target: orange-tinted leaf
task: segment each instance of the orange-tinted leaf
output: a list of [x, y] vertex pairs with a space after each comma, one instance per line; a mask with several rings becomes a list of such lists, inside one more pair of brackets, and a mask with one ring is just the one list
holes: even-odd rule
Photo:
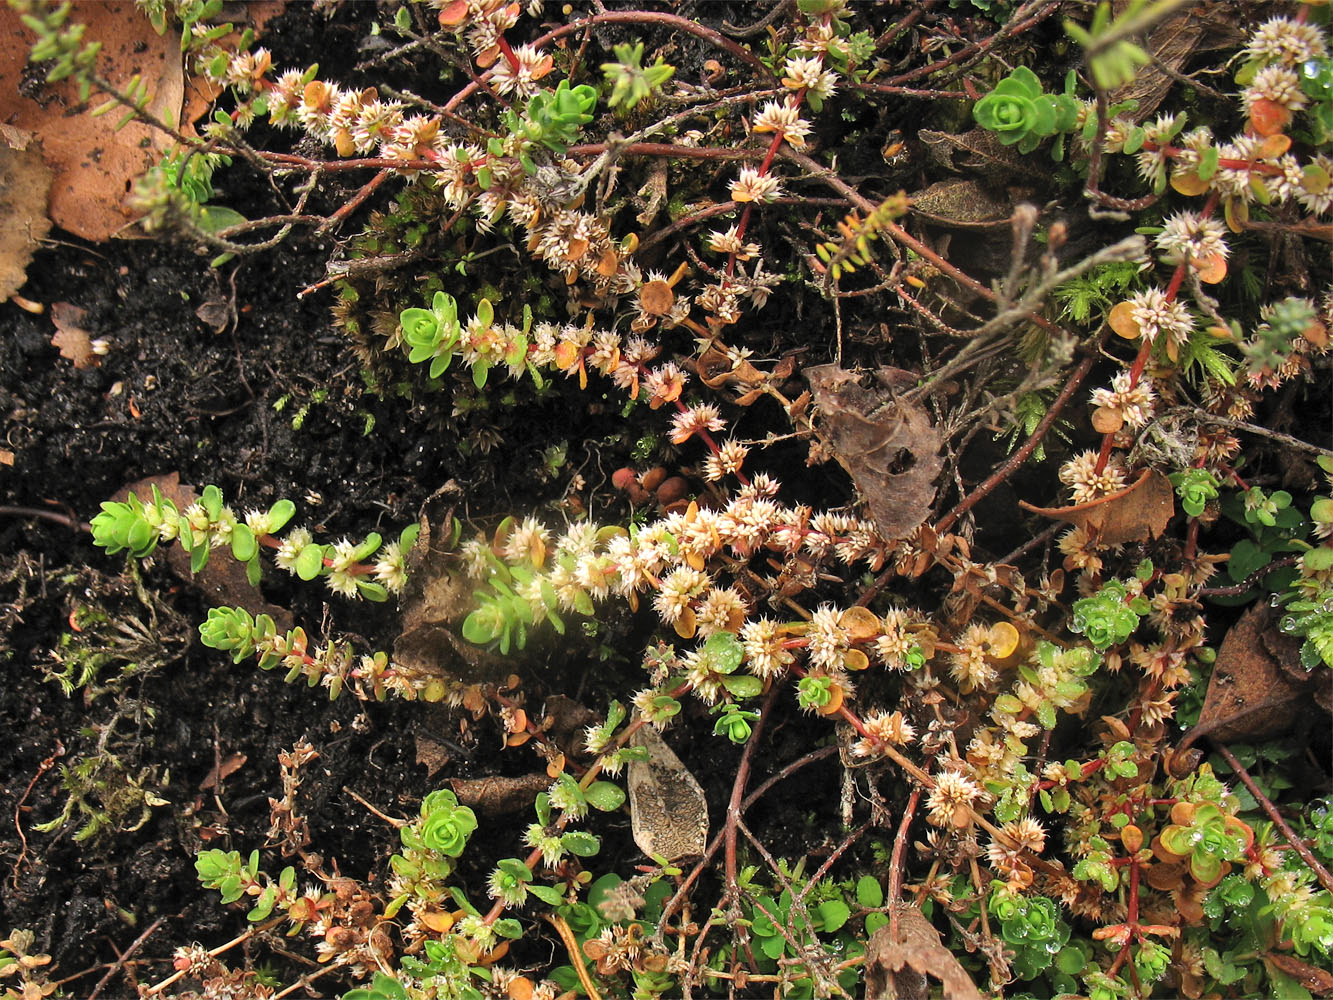
[[450, 930], [455, 921], [454, 916], [450, 913], [433, 909], [426, 909], [419, 912], [416, 917], [419, 922], [432, 931], [442, 934]]
[[1133, 304], [1127, 300], [1114, 306], [1108, 316], [1108, 322], [1114, 332], [1122, 338], [1131, 340], [1136, 339], [1140, 336], [1140, 327], [1133, 314], [1134, 310]]
[[817, 707], [816, 711], [821, 715], [826, 716], [831, 716], [837, 714], [844, 704], [845, 698], [845, 694], [842, 688], [835, 683], [830, 688], [830, 697], [827, 703], [822, 706]]
[[687, 606], [673, 624], [674, 629], [679, 636], [686, 639], [693, 638], [697, 630], [696, 616], [692, 608]]
[[867, 608], [859, 606], [854, 606], [842, 611], [838, 622], [851, 642], [862, 641], [874, 638], [884, 630], [880, 618]]
[[1260, 145], [1254, 156], [1259, 159], [1275, 159], [1283, 155], [1290, 149], [1292, 141], [1289, 136], [1282, 134], [1275, 134], [1267, 137]]
[[461, 24], [466, 17], [468, 9], [468, 0], [453, 0], [440, 9], [438, 20], [441, 27], [450, 28]]
[[1195, 171], [1190, 171], [1174, 174], [1170, 180], [1171, 187], [1180, 194], [1193, 197], [1204, 194], [1209, 188], [1209, 181], [1202, 180]]
[[1202, 260], [1192, 261], [1200, 281], [1207, 284], [1218, 284], [1226, 278], [1227, 272], [1227, 261], [1220, 253], [1215, 253]]
[[1259, 136], [1273, 136], [1280, 132], [1291, 122], [1292, 112], [1284, 106], [1266, 98], [1260, 98], [1252, 103], [1250, 111], [1250, 124], [1253, 131]]
[[1227, 199], [1224, 204], [1224, 216], [1229, 229], [1236, 234], [1242, 232], [1249, 220], [1249, 210], [1247, 202], [1237, 199]]
[[1124, 425], [1123, 416], [1115, 409], [1099, 406], [1094, 409], [1091, 420], [1093, 428], [1100, 434], [1112, 434], [1118, 432]]
[[988, 641], [990, 655], [998, 659], [1005, 659], [1016, 651], [1021, 640], [1021, 634], [1011, 622], [1003, 621], [991, 625]]
[[675, 302], [675, 296], [673, 290], [665, 280], [657, 279], [646, 283], [639, 289], [639, 300], [642, 311], [649, 316], [659, 316], [670, 312]]
[[580, 359], [581, 349], [573, 341], [561, 341], [554, 350], [554, 360], [557, 368], [562, 371], [570, 368]]

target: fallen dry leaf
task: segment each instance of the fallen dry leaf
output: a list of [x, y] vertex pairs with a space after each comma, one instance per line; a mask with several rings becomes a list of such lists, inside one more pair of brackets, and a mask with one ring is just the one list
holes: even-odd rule
[[61, 356], [71, 361], [76, 369], [84, 369], [97, 366], [97, 358], [93, 351], [90, 334], [79, 326], [85, 314], [84, 309], [65, 302], [56, 302], [51, 305], [50, 314], [56, 331], [51, 340], [51, 344], [58, 348]]
[[402, 627], [393, 649], [394, 660], [411, 672], [475, 683], [505, 680], [513, 663], [461, 639], [456, 630], [474, 606], [473, 584], [459, 568], [455, 557], [439, 539], [452, 517], [452, 503], [457, 487], [450, 484], [428, 499], [419, 520], [420, 534], [407, 560], [408, 584], [402, 596]]
[[629, 794], [633, 839], [645, 855], [665, 857], [669, 861], [701, 855], [706, 846], [709, 823], [705, 796], [698, 782], [652, 726], [644, 725], [631, 736], [632, 745], [645, 747], [650, 755], [648, 761], [632, 761], [628, 768], [627, 785]]
[[1325, 718], [1333, 703], [1333, 675], [1326, 670], [1308, 672], [1299, 664], [1300, 641], [1279, 631], [1274, 623], [1277, 612], [1262, 602], [1251, 606], [1228, 632], [1220, 646], [1199, 719], [1172, 755], [1184, 763], [1184, 753], [1201, 738], [1208, 735], [1220, 741], [1270, 739], [1290, 731], [1304, 716]]
[[207, 773], [198, 786], [198, 790], [207, 791], [216, 787], [224, 780], [243, 766], [248, 760], [247, 754], [235, 753], [224, 759]]
[[[125, 201], [135, 179], [157, 162], [172, 140], [162, 132], [136, 121], [117, 131], [121, 114], [114, 112], [94, 118], [86, 112], [103, 103], [105, 97], [94, 94], [87, 106], [78, 100], [77, 85], [69, 79], [42, 89], [40, 102], [20, 95], [20, 86], [33, 33], [21, 24], [16, 13], [7, 6], [0, 8], [0, 28], [10, 43], [0, 48], [0, 119], [37, 135], [42, 153], [54, 172], [49, 204], [50, 218], [62, 228], [88, 240], [103, 241], [121, 232], [133, 219]], [[103, 43], [98, 65], [99, 73], [115, 85], [124, 87], [137, 72], [152, 94], [147, 110], [161, 118], [178, 121], [185, 87], [179, 33], [173, 29], [160, 36], [128, 0], [73, 5], [72, 20], [86, 25], [85, 39]]]
[[[820, 428], [829, 450], [851, 476], [882, 538], [891, 541], [907, 536], [926, 519], [935, 496], [934, 480], [943, 467], [940, 437], [924, 410], [894, 397], [888, 388], [867, 389], [860, 385], [858, 375], [834, 364], [805, 369], [820, 416]], [[884, 368], [879, 374], [890, 386], [895, 380], [893, 372]]]
[[893, 923], [880, 927], [867, 941], [865, 961], [865, 1000], [925, 1000], [930, 994], [929, 975], [942, 982], [944, 1000], [982, 1000], [981, 994], [965, 970], [951, 952], [943, 946], [938, 932], [916, 906], [899, 906], [896, 911], [897, 935], [893, 935]]
[[486, 815], [504, 815], [522, 812], [530, 809], [536, 795], [550, 788], [552, 779], [544, 772], [536, 772], [515, 777], [496, 776], [478, 779], [449, 779], [450, 786], [457, 796], [461, 805], [468, 806]]
[[1131, 82], [1109, 94], [1111, 104], [1129, 100], [1137, 101], [1137, 107], [1129, 113], [1133, 121], [1144, 122], [1152, 116], [1191, 58], [1221, 49], [1235, 50], [1244, 40], [1240, 19], [1235, 17], [1236, 7], [1230, 2], [1187, 5], [1154, 25], [1147, 37], [1147, 49], [1152, 58], [1149, 64], [1139, 68]]
[[1135, 483], [1117, 493], [1089, 502], [1058, 508], [1041, 508], [1020, 500], [1018, 505], [1026, 510], [1096, 532], [1098, 542], [1106, 547], [1160, 536], [1174, 512], [1174, 492], [1169, 481], [1160, 473], [1148, 468]]
[[[285, 632], [293, 627], [291, 611], [266, 602], [259, 590], [249, 585], [245, 566], [225, 553], [214, 553], [199, 574], [191, 575], [190, 558], [176, 543], [164, 548], [168, 565], [179, 578], [194, 585], [216, 606], [240, 606], [253, 615], [266, 614], [273, 618], [277, 628]], [[146, 477], [118, 491], [114, 499], [123, 502], [130, 492], [142, 499], [151, 498], [153, 485], [182, 512], [199, 498], [191, 486], [180, 483], [178, 472], [164, 475]]]
[[993, 196], [988, 188], [974, 179], [951, 179], [938, 182], [921, 191], [911, 194], [912, 212], [932, 222], [954, 229], [1010, 229], [1013, 207], [1009, 198], [1001, 199]]
[[1295, 979], [1299, 984], [1312, 993], [1319, 996], [1333, 996], [1333, 972], [1307, 964], [1294, 956], [1277, 952], [1269, 952], [1263, 955], [1263, 960]]
[[1001, 184], [1017, 175], [1049, 183], [1049, 175], [1036, 168], [1011, 145], [1004, 145], [994, 132], [977, 127], [965, 133], [959, 134], [921, 129], [917, 137], [923, 143], [928, 160], [950, 172], [959, 172], [984, 176], [994, 184]]
[[33, 253], [49, 232], [50, 222], [46, 215], [47, 199], [52, 180], [52, 172], [46, 165], [30, 134], [0, 123], [0, 300], [6, 299], [20, 289], [26, 280], [26, 269]]

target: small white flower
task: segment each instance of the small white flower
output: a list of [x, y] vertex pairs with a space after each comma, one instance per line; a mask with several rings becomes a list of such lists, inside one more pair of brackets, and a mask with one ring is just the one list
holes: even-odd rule
[[730, 185], [731, 200], [741, 203], [761, 202], [772, 201], [781, 195], [780, 179], [770, 174], [760, 175], [756, 168], [747, 166], [741, 169], [737, 178]]

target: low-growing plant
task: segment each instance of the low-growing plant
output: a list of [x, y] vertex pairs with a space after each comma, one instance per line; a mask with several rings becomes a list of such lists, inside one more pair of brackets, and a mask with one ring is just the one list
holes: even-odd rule
[[[758, 77], [732, 92], [701, 84], [667, 95], [675, 71], [638, 41], [615, 45], [604, 64], [554, 44], [583, 29], [630, 22], [634, 12], [600, 11], [519, 37], [520, 5], [493, 0], [405, 4], [381, 29], [467, 65], [470, 80], [443, 106], [349, 88], [307, 69], [278, 70], [252, 39], [203, 30], [186, 42], [196, 68], [233, 102], [161, 168], [177, 220], [209, 247], [248, 252], [182, 202], [207, 200], [210, 169], [229, 155], [270, 172], [358, 168], [415, 184], [356, 244], [366, 257], [431, 245], [466, 219], [469, 246], [385, 293], [357, 349], [405, 369], [409, 393], [462, 386], [461, 411], [517, 386], [606, 395], [605, 411], [657, 424], [684, 486], [673, 494], [627, 468], [644, 510], [571, 515], [556, 529], [526, 510], [437, 523], [432, 551], [474, 597], [456, 627], [463, 639], [514, 661], [544, 633], [601, 632], [619, 602], [653, 638], [631, 675], [607, 670], [610, 705], [576, 745], [555, 746], [545, 723], [499, 682], [469, 684], [277, 623], [241, 607], [214, 607], [198, 630], [205, 646], [339, 694], [462, 704], [500, 729], [505, 747], [536, 747], [551, 782], [493, 866], [481, 817], [448, 788], [424, 796], [379, 879], [329, 873], [316, 854], [268, 875], [260, 851], [202, 850], [199, 880], [264, 929], [282, 924], [352, 982], [351, 999], [584, 995], [643, 998], [759, 987], [785, 997], [854, 994], [866, 971], [917, 967], [891, 934], [905, 909], [946, 935], [948, 956], [920, 973], [1001, 993], [1112, 998], [1277, 992], [1295, 979], [1276, 951], [1316, 966], [1333, 952], [1333, 882], [1302, 836], [1327, 860], [1322, 813], [1294, 833], [1239, 759], [1227, 760], [1247, 802], [1199, 754], [1175, 749], [1182, 705], [1201, 718], [1200, 676], [1220, 666], [1209, 597], [1271, 597], [1313, 686], [1333, 663], [1333, 501], [1246, 468], [1239, 438], [1266, 389], [1297, 386], [1325, 363], [1330, 305], [1292, 282], [1235, 294], [1239, 252], [1272, 234], [1297, 242], [1333, 207], [1328, 154], [1327, 30], [1307, 8], [1254, 28], [1239, 55], [1239, 101], [1218, 100], [1214, 127], [1166, 110], [1150, 122], [1109, 99], [1148, 59], [1134, 40], [1171, 7], [1142, 1], [1065, 28], [1086, 57], [1053, 94], [1032, 68], [1013, 69], [982, 94], [963, 60], [995, 54], [1006, 33], [901, 74], [890, 56], [907, 24], [839, 0], [804, 0], [775, 12], [762, 55], [675, 13], [647, 11], [634, 24], [696, 37]], [[1127, 238], [1064, 265], [1074, 222], [1046, 219], [1036, 260], [1027, 255], [1041, 211], [1016, 207], [1008, 272], [980, 281], [910, 230], [911, 197], [846, 180], [815, 129], [879, 109], [877, 94], [963, 101], [971, 90], [975, 123], [1023, 156], [1051, 138], [1064, 180]], [[318, 542], [286, 499], [238, 518], [211, 484], [183, 511], [158, 491], [106, 504], [91, 524], [95, 544], [140, 560], [175, 542], [196, 571], [229, 554], [258, 586], [266, 548], [279, 568], [345, 598], [384, 601], [404, 590], [416, 525], [397, 537]], [[728, 799], [720, 830], [697, 861], [664, 856], [627, 880], [595, 819], [624, 809], [642, 774], [665, 768], [636, 735], [711, 723], [708, 768]], [[839, 753], [845, 823], [783, 858], [745, 820], [752, 770], [783, 728], [799, 751], [769, 783]], [[655, 231], [634, 231], [611, 202], [621, 158], [692, 158], [728, 172], [709, 196]], [[820, 297], [832, 330], [815, 348], [829, 366], [762, 357], [744, 312], [797, 291]], [[54, 69], [145, 114], [141, 90], [115, 91], [62, 8], [19, 3]], [[996, 537], [994, 494], [1028, 459], [1061, 528], [1054, 552]], [[549, 269], [566, 302], [548, 309], [489, 269], [479, 248], [492, 232]], [[826, 508], [780, 447], [799, 440], [811, 465], [837, 459], [862, 505]], [[877, 354], [857, 299], [884, 295], [920, 350]], [[254, 149], [239, 136], [257, 118], [299, 129], [328, 159]], [[197, 947], [178, 955], [179, 977], [252, 982]], [[969, 442], [989, 421], [1013, 451], [974, 479]], [[789, 274], [766, 269], [783, 243], [763, 217], [789, 207], [798, 219], [781, 237], [798, 249]], [[890, 847], [856, 845], [893, 807], [898, 823]], [[1042, 449], [1059, 419], [1087, 450]], [[1233, 588], [1208, 586], [1226, 556], [1205, 551], [1214, 541], [1234, 559]], [[842, 367], [845, 353], [877, 361], [877, 386]], [[1136, 175], [1148, 193], [1127, 199], [1102, 190]], [[628, 138], [609, 131], [652, 110], [661, 117]], [[924, 7], [932, 53], [953, 44]], [[359, 286], [346, 280], [341, 316], [350, 329]], [[837, 195], [832, 225], [808, 183]], [[736, 221], [703, 237], [694, 228], [726, 212]], [[476, 95], [477, 119], [460, 121], [457, 106]], [[554, 479], [566, 451], [542, 459]]]

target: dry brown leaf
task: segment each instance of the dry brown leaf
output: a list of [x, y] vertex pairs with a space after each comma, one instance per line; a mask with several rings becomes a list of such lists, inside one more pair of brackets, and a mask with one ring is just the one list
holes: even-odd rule
[[1327, 670], [1308, 672], [1299, 664], [1300, 641], [1279, 631], [1274, 623], [1277, 612], [1261, 602], [1248, 609], [1226, 635], [1220, 647], [1198, 722], [1177, 748], [1174, 757], [1179, 759], [1198, 740], [1207, 735], [1223, 742], [1273, 738], [1288, 732], [1305, 716], [1327, 714], [1333, 677]]
[[[1234, 2], [1222, 2], [1190, 5], [1170, 15], [1154, 26], [1148, 36], [1146, 47], [1153, 61], [1140, 68], [1130, 83], [1110, 93], [1111, 104], [1129, 100], [1137, 101], [1137, 106], [1129, 115], [1134, 121], [1142, 122], [1152, 117], [1190, 58], [1220, 49], [1234, 50], [1243, 43], [1244, 37]], [[1114, 5], [1117, 15], [1128, 5], [1121, 0]]]
[[0, 449], [0, 465], [9, 466], [13, 466], [15, 459], [15, 454], [13, 451], [6, 449]]
[[952, 179], [934, 183], [924, 190], [911, 195], [911, 211], [935, 223], [956, 229], [1010, 229], [1013, 207], [1009, 200], [996, 198], [981, 183], [971, 179]]
[[71, 361], [76, 369], [84, 369], [97, 366], [98, 362], [93, 350], [89, 333], [79, 326], [85, 314], [84, 309], [65, 302], [56, 302], [51, 305], [50, 315], [56, 331], [51, 340], [51, 344], [58, 348], [61, 356]]
[[865, 961], [865, 1000], [925, 1000], [930, 994], [929, 975], [942, 982], [944, 1000], [982, 1000], [981, 994], [965, 970], [951, 952], [943, 946], [939, 934], [916, 906], [901, 906], [896, 909], [897, 935], [893, 935], [893, 923], [880, 927], [867, 941]]
[[1333, 972], [1310, 965], [1291, 955], [1278, 952], [1268, 952], [1262, 956], [1265, 962], [1275, 967], [1287, 975], [1297, 980], [1305, 989], [1318, 996], [1333, 996]]
[[450, 749], [444, 744], [422, 733], [418, 733], [414, 735], [415, 763], [426, 766], [427, 778], [433, 778], [450, 760], [452, 755]]
[[[55, 224], [81, 237], [99, 242], [119, 233], [133, 220], [125, 200], [136, 178], [157, 162], [172, 140], [163, 133], [136, 121], [117, 131], [122, 114], [114, 112], [95, 118], [85, 113], [105, 100], [96, 96], [86, 106], [78, 100], [77, 85], [69, 79], [43, 89], [41, 102], [20, 95], [19, 88], [33, 36], [10, 7], [0, 8], [0, 28], [11, 42], [0, 48], [0, 119], [37, 135], [43, 155], [55, 174], [51, 188], [49, 212]], [[148, 110], [156, 116], [174, 121], [180, 117], [184, 84], [179, 32], [170, 29], [160, 37], [129, 0], [75, 4], [71, 20], [86, 25], [85, 39], [103, 43], [97, 69], [114, 84], [124, 87], [137, 72], [152, 95]]]
[[550, 788], [552, 779], [544, 772], [536, 772], [515, 777], [496, 776], [478, 779], [449, 779], [450, 786], [457, 796], [460, 804], [473, 808], [486, 815], [503, 815], [523, 812], [530, 809], [536, 795]]
[[[917, 406], [897, 399], [885, 388], [866, 389], [859, 384], [858, 375], [832, 364], [806, 369], [805, 374], [820, 414], [820, 429], [829, 450], [851, 476], [883, 538], [890, 541], [906, 537], [926, 519], [935, 496], [934, 480], [943, 466], [940, 437], [926, 413]], [[895, 370], [881, 369], [879, 377], [890, 386], [899, 380]]]
[[47, 199], [52, 180], [52, 173], [43, 160], [39, 148], [29, 142], [31, 134], [0, 124], [0, 300], [7, 299], [22, 287], [26, 279], [26, 268], [39, 244], [49, 232], [50, 222], [47, 216]]
[[1041, 508], [1020, 500], [1018, 505], [1026, 510], [1096, 532], [1098, 542], [1106, 547], [1160, 536], [1174, 512], [1174, 492], [1169, 481], [1160, 473], [1148, 468], [1135, 483], [1117, 493], [1089, 502], [1058, 508]]
[[408, 584], [402, 596], [402, 629], [393, 649], [394, 659], [409, 671], [475, 683], [505, 680], [512, 663], [458, 637], [457, 628], [474, 606], [472, 582], [458, 569], [457, 562], [439, 536], [447, 536], [452, 516], [452, 500], [457, 496], [455, 484], [450, 483], [428, 499], [419, 518], [420, 534], [407, 560]]
[[659, 855], [670, 861], [702, 854], [706, 846], [709, 823], [705, 796], [698, 782], [652, 726], [644, 724], [631, 738], [632, 745], [646, 747], [649, 757], [647, 761], [633, 761], [629, 764], [627, 782], [631, 809], [632, 831], [635, 842], [646, 855]]
[[248, 760], [247, 755], [240, 753], [233, 753], [224, 759], [207, 773], [198, 786], [198, 790], [207, 791], [217, 787], [219, 783], [241, 768]]
[[[240, 606], [253, 615], [266, 614], [273, 618], [277, 628], [285, 632], [294, 626], [292, 616], [288, 610], [271, 604], [265, 600], [259, 590], [249, 585], [245, 566], [225, 553], [214, 553], [199, 574], [191, 575], [190, 558], [177, 544], [165, 548], [167, 563], [177, 577], [196, 586], [215, 606]], [[131, 484], [119, 491], [113, 499], [123, 502], [131, 492], [142, 499], [151, 498], [153, 485], [182, 512], [199, 498], [191, 486], [180, 483], [178, 472], [147, 477]]]
[[950, 172], [976, 173], [985, 176], [995, 184], [1003, 184], [1007, 178], [1023, 176], [1049, 183], [1049, 175], [1034, 167], [1017, 150], [1015, 146], [1002, 144], [994, 132], [978, 127], [962, 134], [957, 134], [923, 129], [918, 132], [918, 138], [925, 148], [928, 160]]

